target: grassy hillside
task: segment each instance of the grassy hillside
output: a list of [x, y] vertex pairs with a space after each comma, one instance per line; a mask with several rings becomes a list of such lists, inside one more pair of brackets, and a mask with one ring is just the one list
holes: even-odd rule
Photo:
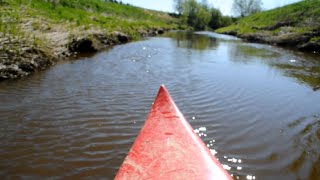
[[315, 45], [320, 39], [320, 0], [307, 0], [300, 2], [296, 3], [275, 9], [254, 14], [250, 16], [239, 19], [236, 23], [230, 26], [218, 29], [216, 32], [220, 33], [236, 35], [245, 39], [254, 41], [263, 42], [281, 45], [285, 45], [294, 46], [302, 48], [308, 45], [305, 43], [309, 43], [310, 50], [313, 50], [317, 48], [311, 48], [311, 44]]
[[0, 79], [16, 78], [37, 70], [42, 69], [54, 63], [56, 59], [60, 59], [67, 56], [74, 56], [76, 53], [97, 51], [106, 47], [136, 39], [142, 36], [155, 35], [162, 32], [167, 29], [172, 29], [177, 28], [177, 19], [173, 18], [166, 13], [144, 9], [127, 5], [109, 2], [105, 2], [101, 0], [60, 0], [58, 4], [49, 3], [53, 0], [3, 0], [0, 6]]
[[[60, 0], [60, 3], [55, 7], [50, 3], [46, 2], [43, 0], [4, 0], [4, 2], [0, 7], [1, 12], [0, 31], [2, 32], [7, 30], [7, 26], [20, 25], [18, 24], [25, 20], [31, 20], [27, 18], [39, 19], [47, 21], [53, 25], [56, 24], [62, 24], [67, 25], [71, 28], [82, 26], [86, 28], [94, 27], [103, 28], [109, 31], [117, 30], [132, 35], [136, 35], [136, 30], [145, 30], [151, 28], [172, 28], [175, 24], [175, 20], [165, 13], [143, 9], [127, 5], [123, 5], [109, 2], [103, 2], [100, 0]], [[4, 23], [4, 18], [8, 18], [15, 21], [10, 24]], [[32, 28], [36, 28], [37, 25], [35, 21]]]

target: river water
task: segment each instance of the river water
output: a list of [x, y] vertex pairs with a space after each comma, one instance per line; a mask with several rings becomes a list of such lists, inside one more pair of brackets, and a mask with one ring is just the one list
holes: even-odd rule
[[179, 108], [202, 139], [212, 151], [216, 151], [216, 156], [228, 171], [236, 179], [281, 179], [285, 180], [304, 179], [320, 179], [320, 91], [316, 90], [320, 83], [320, 54], [308, 54], [266, 45], [247, 43], [235, 38], [207, 32], [192, 33], [180, 32], [171, 32], [161, 37], [157, 37], [114, 47], [106, 51], [74, 61], [61, 62], [48, 70], [36, 73], [23, 79], [0, 82], [0, 179], [41, 179], [50, 177], [54, 179], [68, 178], [73, 179], [112, 179], [116, 173], [144, 122], [160, 85], [165, 84]]

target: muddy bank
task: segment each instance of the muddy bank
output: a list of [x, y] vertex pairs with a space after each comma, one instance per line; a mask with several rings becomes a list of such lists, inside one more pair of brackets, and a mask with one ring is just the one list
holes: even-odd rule
[[[117, 31], [110, 33], [105, 33], [101, 30], [92, 30], [72, 32], [58, 30], [53, 30], [46, 32], [42, 32], [35, 38], [40, 38], [36, 40], [29, 38], [18, 37], [8, 34], [0, 33], [0, 81], [2, 80], [18, 78], [28, 75], [36, 71], [43, 70], [55, 64], [59, 60], [66, 60], [72, 57], [73, 58], [82, 53], [90, 53], [97, 52], [112, 46], [129, 42], [134, 38], [122, 32]], [[141, 37], [154, 36], [164, 33], [168, 29], [154, 28], [147, 30], [139, 30], [139, 34]]]
[[[299, 32], [294, 32], [295, 28], [290, 26], [285, 26], [289, 24], [283, 23], [279, 23], [274, 27], [267, 27], [263, 29], [252, 27], [258, 31], [255, 33], [238, 34], [236, 31], [231, 31], [223, 32], [222, 34], [232, 35], [242, 39], [249, 42], [262, 43], [269, 44], [286, 47], [292, 47], [305, 52], [320, 53], [320, 39], [315, 38], [320, 36], [320, 27], [303, 33]], [[280, 28], [279, 32], [277, 33], [270, 32], [269, 30], [274, 30], [274, 28]]]
[[37, 70], [42, 70], [54, 64], [55, 58], [49, 54], [38, 48], [35, 45], [24, 39], [22, 39], [8, 35], [4, 35], [3, 33], [0, 33], [0, 80], [17, 78], [28, 75], [33, 72]]

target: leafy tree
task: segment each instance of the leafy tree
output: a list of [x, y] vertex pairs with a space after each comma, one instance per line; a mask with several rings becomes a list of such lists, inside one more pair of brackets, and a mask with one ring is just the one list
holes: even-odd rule
[[220, 20], [220, 26], [217, 28], [229, 26], [230, 25], [236, 21], [236, 19], [229, 16], [222, 16]]
[[262, 10], [262, 1], [260, 0], [234, 0], [233, 3], [233, 7], [234, 13], [240, 15], [242, 17], [247, 16], [254, 13], [259, 12]]
[[210, 20], [211, 16], [210, 12], [206, 10], [206, 9], [202, 7], [199, 7], [197, 16], [195, 16], [195, 22], [196, 22], [194, 26], [196, 29], [201, 30], [205, 29], [207, 26]]
[[183, 16], [184, 16], [187, 22], [187, 24], [193, 27], [198, 30], [202, 30], [205, 29], [208, 24], [210, 20], [210, 13], [199, 3], [195, 0], [186, 0], [184, 4], [184, 12]]
[[220, 11], [220, 10], [213, 8], [210, 7], [207, 0], [203, 0], [200, 2], [196, 0], [174, 0], [174, 5], [175, 9], [178, 13], [181, 19], [181, 23], [183, 24], [187, 24], [197, 30], [202, 30], [207, 28], [208, 26], [213, 29], [217, 29], [217, 28], [231, 24], [232, 20], [230, 17], [224, 17]]
[[209, 8], [208, 0], [202, 0], [201, 2], [201, 6], [206, 10], [207, 10], [208, 12]]
[[183, 8], [184, 4], [184, 0], [174, 0], [174, 9], [179, 13], [177, 14], [181, 15], [183, 14], [184, 6]]
[[220, 11], [221, 10], [219, 10], [215, 8], [211, 8], [210, 13], [211, 13], [211, 17], [209, 23], [209, 27], [213, 29], [217, 29], [217, 28], [221, 27], [221, 21], [222, 15]]

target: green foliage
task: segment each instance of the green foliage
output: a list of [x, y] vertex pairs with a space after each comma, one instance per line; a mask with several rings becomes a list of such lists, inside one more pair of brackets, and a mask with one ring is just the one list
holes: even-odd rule
[[205, 28], [210, 20], [210, 13], [202, 6], [194, 0], [188, 0], [184, 5], [185, 8], [184, 13], [184, 14], [187, 18], [187, 24], [191, 26], [198, 30], [200, 30], [205, 29]]
[[[267, 11], [261, 12], [239, 19], [236, 24], [233, 24], [227, 27], [221, 28], [215, 31], [221, 33], [236, 32], [238, 35], [256, 32], [259, 29], [267, 29], [275, 26], [279, 23], [287, 23], [291, 26], [293, 26], [296, 28], [295, 32], [299, 31], [302, 32], [310, 31], [312, 29], [316, 29], [320, 27], [320, 0], [306, 0], [308, 1], [303, 1]], [[274, 32], [280, 32], [279, 27], [272, 30], [274, 34]]]
[[[1, 16], [10, 12], [20, 12], [16, 15], [20, 18], [29, 18], [40, 19], [46, 22], [54, 24], [60, 24], [66, 27], [70, 28], [83, 27], [87, 29], [90, 28], [104, 29], [106, 32], [119, 31], [126, 33], [137, 38], [139, 30], [147, 30], [153, 28], [173, 28], [177, 27], [177, 20], [171, 17], [166, 13], [138, 8], [132, 6], [98, 0], [62, 0], [58, 1], [54, 0], [3, 0], [8, 5], [0, 6]], [[35, 29], [40, 27], [36, 24], [31, 24]], [[4, 30], [4, 25], [0, 25], [0, 32]], [[16, 22], [10, 26], [14, 27], [20, 22]], [[12, 14], [8, 17], [13, 18]]]
[[209, 27], [213, 28], [211, 29], [216, 29], [220, 27], [221, 27], [221, 21], [222, 15], [220, 11], [218, 9], [212, 8], [211, 11], [211, 18], [209, 23]]
[[234, 0], [233, 3], [233, 10], [235, 14], [239, 14], [242, 17], [250, 15], [261, 11], [262, 9], [262, 1], [260, 0]]
[[174, 0], [174, 7], [176, 11], [177, 11], [179, 15], [182, 15], [183, 13], [184, 8], [183, 5], [184, 7], [183, 0]]
[[222, 16], [220, 19], [220, 26], [218, 27], [225, 27], [230, 25], [235, 22], [235, 19], [229, 16]]
[[213, 8], [210, 10], [211, 14], [211, 18], [208, 25], [209, 25], [210, 28], [215, 29], [222, 27], [228, 26], [232, 24], [233, 22], [233, 21], [232, 17], [227, 16], [223, 16], [219, 10], [214, 8]]
[[313, 37], [311, 40], [310, 38], [310, 42], [320, 42], [320, 36], [315, 36], [317, 37]]
[[221, 12], [217, 9], [209, 7], [206, 0], [202, 0], [201, 4], [195, 0], [175, 0], [175, 6], [176, 10], [180, 15], [181, 13], [181, 20], [182, 24], [186, 24], [192, 27], [197, 30], [202, 30], [207, 28], [208, 27], [214, 29], [225, 26], [230, 25], [232, 22], [232, 18], [228, 17], [222, 16]]

